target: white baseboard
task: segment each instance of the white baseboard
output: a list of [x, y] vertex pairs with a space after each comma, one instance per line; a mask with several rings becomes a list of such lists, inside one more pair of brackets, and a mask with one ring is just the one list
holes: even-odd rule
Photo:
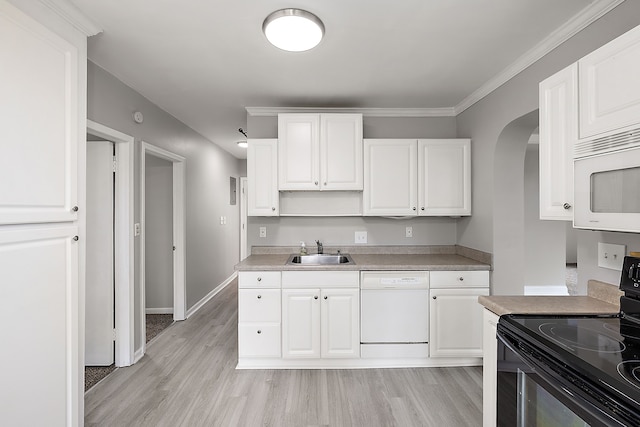
[[134, 353], [134, 359], [133, 364], [137, 363], [144, 355], [145, 349], [144, 347], [140, 348]]
[[234, 280], [237, 276], [237, 272], [234, 272], [231, 276], [227, 278], [224, 282], [219, 285], [199, 301], [186, 311], [186, 318], [190, 317], [194, 314], [205, 304], [218, 293], [222, 290]]
[[168, 307], [164, 308], [146, 308], [145, 311], [146, 314], [173, 314], [173, 307]]

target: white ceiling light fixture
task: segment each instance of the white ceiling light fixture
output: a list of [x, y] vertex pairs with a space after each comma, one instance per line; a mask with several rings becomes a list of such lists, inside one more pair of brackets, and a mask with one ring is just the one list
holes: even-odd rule
[[237, 141], [237, 145], [241, 148], [247, 148], [248, 146], [248, 145], [247, 141]]
[[321, 20], [313, 14], [303, 10], [290, 8], [276, 11], [267, 16], [263, 24], [263, 32], [271, 44], [283, 50], [294, 52], [302, 52], [313, 48], [319, 44], [324, 35], [324, 26]]

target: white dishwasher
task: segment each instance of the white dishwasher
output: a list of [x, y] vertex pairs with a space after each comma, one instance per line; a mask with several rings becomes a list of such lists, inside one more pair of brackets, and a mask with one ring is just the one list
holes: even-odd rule
[[429, 273], [424, 271], [362, 271], [361, 276], [361, 358], [428, 358], [429, 320]]

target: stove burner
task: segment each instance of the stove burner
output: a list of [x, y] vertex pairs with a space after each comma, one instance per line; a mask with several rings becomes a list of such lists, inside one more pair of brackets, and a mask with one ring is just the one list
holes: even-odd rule
[[619, 353], [626, 349], [625, 344], [618, 339], [602, 333], [598, 331], [583, 327], [579, 327], [571, 325], [564, 325], [553, 323], [545, 323], [539, 326], [540, 332], [571, 351], [575, 352], [576, 349], [592, 351], [603, 353]]
[[640, 390], [640, 360], [632, 360], [630, 361], [623, 361], [617, 365], [617, 370], [621, 377], [623, 378], [632, 385]]

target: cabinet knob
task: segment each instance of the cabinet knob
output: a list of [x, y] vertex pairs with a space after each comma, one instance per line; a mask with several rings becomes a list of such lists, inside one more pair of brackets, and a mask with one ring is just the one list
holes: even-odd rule
[[324, 182], [323, 185], [326, 186], [327, 186], [327, 182]]
[[424, 211], [426, 209], [423, 207], [421, 207], [421, 211]]
[[417, 210], [416, 207], [411, 208], [414, 210], [412, 211], [416, 211]]
[[263, 297], [261, 295], [257, 295], [257, 299], [261, 299]]
[[272, 211], [275, 211], [277, 209], [274, 207], [272, 207]]
[[261, 330], [257, 330], [257, 334], [261, 334]]
[[438, 298], [435, 296], [434, 296], [431, 298], [435, 300]]
[[262, 280], [261, 277], [258, 277], [257, 280], [259, 282]]
[[571, 208], [571, 205], [568, 203], [564, 203], [563, 206], [564, 209], [567, 210]]
[[75, 206], [71, 208], [72, 212], [78, 212], [79, 209], [78, 206]]
[[318, 296], [314, 296], [314, 299], [317, 300], [318, 298]]
[[327, 300], [328, 298], [328, 296], [324, 296], [324, 299]]
[[77, 235], [72, 238], [73, 241], [78, 241], [79, 239], [79, 235], [78, 237]]
[[464, 281], [464, 277], [459, 277], [458, 281], [459, 280], [460, 281]]
[[315, 183], [316, 187], [318, 185], [318, 181], [315, 181], [314, 185]]

